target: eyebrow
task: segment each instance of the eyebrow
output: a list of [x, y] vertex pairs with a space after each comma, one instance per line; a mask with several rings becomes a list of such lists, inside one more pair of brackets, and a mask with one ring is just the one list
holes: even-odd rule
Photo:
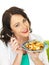
[[[12, 25], [15, 26], [17, 24], [19, 24], [19, 22], [16, 23]], [[23, 20], [25, 19], [27, 18], [23, 18]]]
[[19, 22], [16, 23], [12, 25], [15, 26], [17, 24], [19, 24]]

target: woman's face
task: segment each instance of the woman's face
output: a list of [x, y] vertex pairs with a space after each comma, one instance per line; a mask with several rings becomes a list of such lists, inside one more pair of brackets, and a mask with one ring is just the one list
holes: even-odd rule
[[28, 20], [23, 17], [22, 15], [16, 14], [17, 15], [12, 15], [11, 18], [10, 24], [12, 31], [13, 32], [15, 36], [26, 37], [29, 35], [29, 25]]

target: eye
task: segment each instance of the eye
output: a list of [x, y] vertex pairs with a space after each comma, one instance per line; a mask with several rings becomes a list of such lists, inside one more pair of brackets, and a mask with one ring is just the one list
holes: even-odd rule
[[23, 19], [23, 23], [25, 23], [27, 20], [28, 19]]
[[14, 25], [17, 27], [20, 25], [18, 24]]

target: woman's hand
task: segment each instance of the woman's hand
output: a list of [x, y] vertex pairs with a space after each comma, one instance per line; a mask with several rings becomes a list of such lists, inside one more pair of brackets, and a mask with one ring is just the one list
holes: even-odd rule
[[14, 61], [12, 65], [20, 65], [21, 63], [23, 52], [22, 48], [21, 47], [16, 39], [17, 38], [11, 37], [10, 44], [11, 48], [13, 52], [17, 53], [17, 54]]
[[45, 65], [43, 63], [39, 58], [39, 53], [35, 52], [28, 52], [32, 60], [33, 62], [34, 60], [35, 65]]
[[17, 40], [15, 39], [17, 38], [11, 37], [10, 44], [12, 51], [17, 53], [20, 54], [22, 53], [23, 55], [23, 51], [20, 45], [19, 45]]
[[28, 52], [31, 57], [33, 61], [39, 58], [39, 53], [35, 52]]

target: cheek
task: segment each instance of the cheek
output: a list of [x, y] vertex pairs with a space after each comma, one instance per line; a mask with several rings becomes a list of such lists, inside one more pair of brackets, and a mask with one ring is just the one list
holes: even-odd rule
[[27, 21], [26, 26], [29, 27], [29, 23]]
[[18, 33], [20, 32], [20, 29], [16, 29], [15, 32]]
[[20, 31], [18, 28], [14, 28], [13, 26], [12, 31], [15, 35], [16, 34]]
[[16, 28], [15, 31], [18, 35], [21, 31], [21, 29], [20, 28]]
[[13, 30], [13, 32], [16, 36], [17, 35], [20, 33], [20, 30]]

